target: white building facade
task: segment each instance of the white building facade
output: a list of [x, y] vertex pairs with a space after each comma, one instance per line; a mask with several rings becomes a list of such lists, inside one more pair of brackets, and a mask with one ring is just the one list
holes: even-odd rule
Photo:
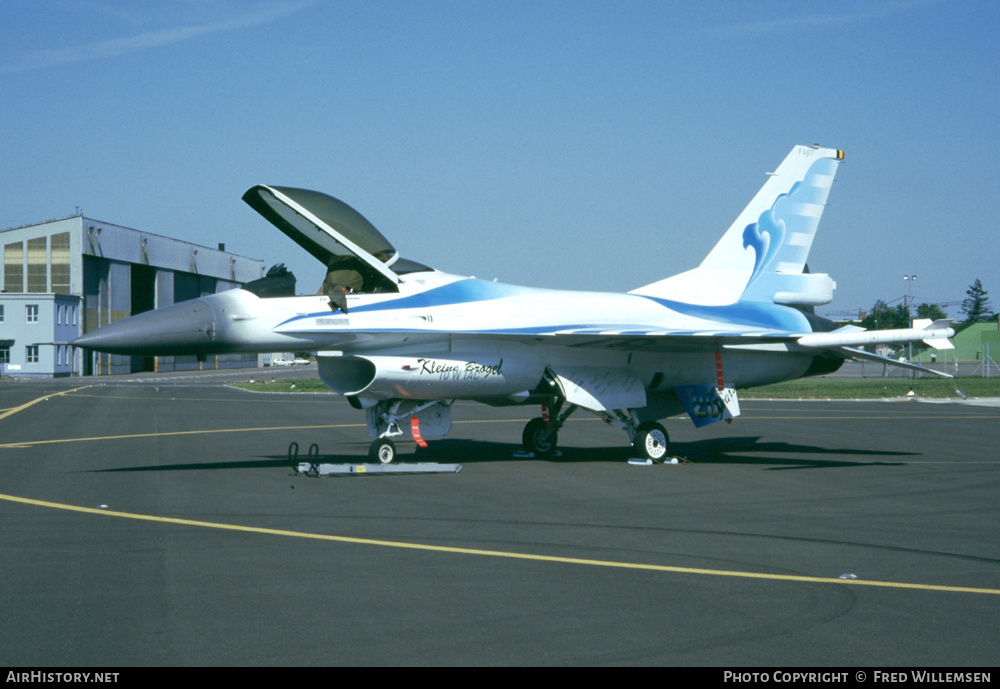
[[200, 360], [195, 357], [135, 357], [86, 352], [68, 345], [78, 335], [138, 313], [237, 287], [263, 276], [264, 262], [225, 252], [223, 246], [213, 249], [76, 215], [64, 218], [0, 231], [0, 374], [18, 376], [59, 376], [257, 366], [258, 355], [223, 355]]

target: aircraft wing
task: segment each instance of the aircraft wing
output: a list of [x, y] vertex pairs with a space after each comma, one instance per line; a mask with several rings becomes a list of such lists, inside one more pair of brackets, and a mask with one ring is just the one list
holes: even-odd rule
[[[935, 349], [950, 349], [954, 347], [948, 338], [955, 336], [949, 320], [931, 321], [915, 321], [916, 328], [869, 331], [851, 325], [831, 332], [796, 332], [776, 330], [736, 328], [713, 330], [698, 330], [623, 328], [588, 328], [562, 329], [534, 335], [537, 341], [551, 337], [555, 343], [570, 346], [665, 351], [706, 349], [720, 346], [738, 349], [765, 351], [797, 351], [826, 350], [840, 353], [847, 358], [858, 358], [857, 352], [868, 353], [853, 348], [864, 345], [893, 344], [922, 341]], [[524, 335], [507, 331], [492, 334], [498, 336]]]
[[713, 351], [720, 347], [767, 348], [781, 347], [785, 343], [794, 343], [796, 334], [773, 331], [749, 332], [734, 330], [693, 331], [689, 330], [637, 330], [631, 329], [613, 330], [580, 329], [576, 330], [562, 330], [546, 333], [491, 332], [481, 334], [493, 338], [516, 341], [526, 344], [549, 344], [577, 348], [600, 348], [629, 351], [660, 352]]
[[[576, 348], [599, 348], [629, 351], [664, 352], [697, 351], [713, 351], [721, 346], [779, 351], [792, 351], [787, 347], [803, 334], [769, 332], [751, 333], [736, 331], [706, 331], [702, 332], [659, 330], [644, 331], [632, 330], [615, 331], [599, 330], [564, 330], [548, 332], [509, 330], [451, 330], [447, 332], [406, 328], [353, 329], [339, 337], [331, 334], [325, 340], [331, 344], [323, 348], [348, 351], [404, 341], [408, 344], [442, 342], [456, 339], [511, 342], [528, 345], [546, 344]], [[307, 328], [281, 328], [278, 332], [307, 336], [311, 331]]]
[[[845, 336], [838, 331], [823, 333], [774, 330], [751, 330], [736, 328], [705, 330], [640, 328], [636, 326], [563, 328], [453, 329], [445, 331], [415, 327], [396, 327], [351, 329], [333, 348], [369, 347], [373, 342], [404, 337], [409, 341], [429, 342], [450, 339], [475, 340], [499, 340], [529, 345], [545, 344], [579, 348], [602, 348], [618, 350], [659, 352], [686, 351], [712, 351], [721, 347], [725, 348], [762, 351], [796, 351], [803, 352], [825, 350], [841, 354], [846, 358], [855, 358], [855, 346], [922, 341], [936, 348], [947, 348], [951, 343], [946, 339], [954, 334], [950, 328], [867, 331]], [[316, 331], [307, 323], [299, 321], [277, 328], [282, 333], [307, 335]]]
[[[941, 377], [953, 377], [948, 374], [915, 364], [896, 360], [860, 349], [856, 345], [923, 341], [936, 348], [949, 348], [953, 331], [938, 322], [926, 328], [877, 331], [865, 331], [851, 327], [828, 333], [794, 333], [785, 331], [691, 330], [607, 329], [586, 328], [528, 332], [515, 330], [475, 331], [454, 331], [447, 334], [404, 330], [373, 330], [353, 333], [337, 347], [348, 353], [354, 348], [367, 349], [382, 339], [393, 339], [405, 332], [412, 342], [431, 342], [449, 339], [503, 341], [529, 345], [554, 345], [572, 348], [592, 348], [634, 352], [704, 352], [733, 350], [771, 352], [827, 352], [845, 359], [866, 360], [909, 369]], [[578, 389], [599, 399], [601, 395], [594, 392], [616, 390], [618, 394], [636, 394], [630, 377], [609, 371], [607, 381], [585, 381], [577, 371], [569, 371], [557, 377], [565, 397], [580, 406], [590, 409], [614, 408], [608, 404], [577, 399], [569, 392]]]

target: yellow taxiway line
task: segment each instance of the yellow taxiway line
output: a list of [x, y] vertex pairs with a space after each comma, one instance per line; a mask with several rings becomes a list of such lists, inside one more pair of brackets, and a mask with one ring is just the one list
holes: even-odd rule
[[40, 445], [64, 443], [101, 441], [146, 438], [189, 435], [225, 433], [243, 433], [267, 431], [322, 429], [364, 427], [365, 424], [345, 424], [303, 425], [274, 427], [260, 427], [202, 430], [174, 431], [150, 433], [87, 437], [57, 439], [34, 441], [23, 441], [8, 443], [0, 443], [0, 449], [28, 448]]
[[86, 385], [78, 388], [47, 394], [16, 407], [8, 408], [0, 414], [0, 421], [49, 398], [64, 395], [91, 387], [93, 385]]
[[95, 515], [169, 524], [277, 536], [402, 549], [563, 564], [661, 572], [791, 582], [875, 587], [956, 593], [1000, 595], [1000, 589], [947, 586], [899, 582], [844, 579], [695, 568], [542, 555], [504, 551], [465, 548], [321, 534], [158, 516], [91, 508], [0, 494], [0, 500], [48, 508]]

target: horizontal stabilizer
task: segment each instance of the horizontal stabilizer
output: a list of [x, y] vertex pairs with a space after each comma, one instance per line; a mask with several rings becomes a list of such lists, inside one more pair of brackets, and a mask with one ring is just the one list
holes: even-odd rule
[[886, 365], [899, 367], [917, 371], [936, 376], [948, 378], [952, 378], [952, 375], [907, 362], [896, 360], [862, 350], [856, 349], [849, 347], [840, 347], [839, 350], [844, 356], [851, 359], [872, 361]]

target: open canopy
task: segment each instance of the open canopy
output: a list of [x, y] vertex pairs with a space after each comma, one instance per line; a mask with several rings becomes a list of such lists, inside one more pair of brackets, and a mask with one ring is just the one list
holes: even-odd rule
[[[370, 222], [347, 204], [331, 196], [315, 191], [284, 187], [256, 185], [243, 194], [243, 200], [284, 233], [327, 266], [338, 257], [353, 255], [394, 285], [399, 282], [398, 272], [392, 268], [399, 258], [398, 252]], [[412, 272], [416, 264], [404, 260], [399, 266], [401, 273]], [[423, 265], [416, 269], [427, 269]]]

